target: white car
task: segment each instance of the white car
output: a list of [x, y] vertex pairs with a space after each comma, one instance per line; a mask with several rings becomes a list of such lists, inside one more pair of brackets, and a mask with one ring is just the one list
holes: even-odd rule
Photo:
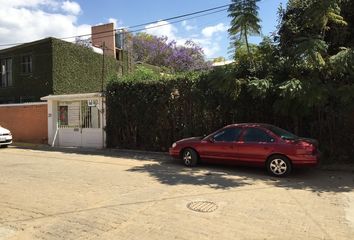
[[6, 147], [12, 143], [12, 136], [11, 132], [7, 129], [4, 128], [0, 126], [0, 147]]

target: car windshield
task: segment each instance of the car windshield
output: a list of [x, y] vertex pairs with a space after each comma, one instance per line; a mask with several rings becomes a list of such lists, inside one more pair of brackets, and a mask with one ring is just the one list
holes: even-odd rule
[[267, 130], [268, 129], [278, 136], [284, 139], [290, 140], [294, 140], [299, 138], [299, 137], [283, 129], [273, 126], [267, 126]]

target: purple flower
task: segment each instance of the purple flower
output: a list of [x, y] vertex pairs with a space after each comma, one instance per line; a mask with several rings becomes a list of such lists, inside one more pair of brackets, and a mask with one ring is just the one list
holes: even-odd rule
[[176, 72], [189, 71], [208, 68], [211, 65], [205, 61], [205, 57], [202, 48], [191, 40], [187, 41], [183, 46], [179, 46], [175, 40], [169, 41], [167, 37], [159, 37], [151, 35], [144, 33], [139, 33], [133, 37], [133, 55], [135, 61], [139, 61], [158, 66], [165, 67], [169, 68]]

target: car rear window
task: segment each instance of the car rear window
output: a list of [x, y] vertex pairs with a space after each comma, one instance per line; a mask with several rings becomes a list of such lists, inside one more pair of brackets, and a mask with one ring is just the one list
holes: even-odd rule
[[284, 139], [288, 139], [290, 140], [297, 139], [298, 137], [298, 136], [278, 127], [274, 126], [267, 126], [267, 129], [274, 133], [276, 135]]
[[245, 142], [274, 142], [274, 139], [270, 136], [264, 131], [260, 129], [256, 128], [247, 128], [243, 136], [244, 143]]

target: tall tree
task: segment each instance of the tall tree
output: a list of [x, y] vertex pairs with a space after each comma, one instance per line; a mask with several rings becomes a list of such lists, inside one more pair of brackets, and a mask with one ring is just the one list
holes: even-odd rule
[[140, 33], [133, 36], [133, 54], [135, 62], [142, 62], [161, 67], [165, 67], [175, 72], [191, 71], [205, 69], [209, 67], [210, 63], [205, 60], [205, 56], [202, 48], [197, 44], [192, 41], [186, 41], [184, 45], [178, 45], [176, 41], [170, 40], [166, 37], [159, 37], [144, 33]]
[[261, 31], [260, 21], [261, 21], [258, 15], [258, 9], [257, 3], [261, 0], [232, 0], [232, 4], [230, 6], [228, 10], [229, 14], [228, 16], [232, 18], [231, 22], [231, 26], [228, 31], [230, 35], [232, 47], [237, 48], [240, 44], [244, 43], [246, 45], [248, 54], [250, 59], [252, 59], [248, 38], [251, 35], [260, 35]]
[[282, 15], [281, 27], [279, 32], [281, 49], [286, 55], [290, 56], [295, 60], [301, 61], [319, 68], [325, 64], [325, 58], [328, 54], [328, 48], [331, 43], [326, 40], [326, 36], [329, 32], [330, 29], [336, 26], [344, 26], [348, 24], [340, 14], [341, 13], [340, 4], [342, 0], [289, 0], [287, 8]]

